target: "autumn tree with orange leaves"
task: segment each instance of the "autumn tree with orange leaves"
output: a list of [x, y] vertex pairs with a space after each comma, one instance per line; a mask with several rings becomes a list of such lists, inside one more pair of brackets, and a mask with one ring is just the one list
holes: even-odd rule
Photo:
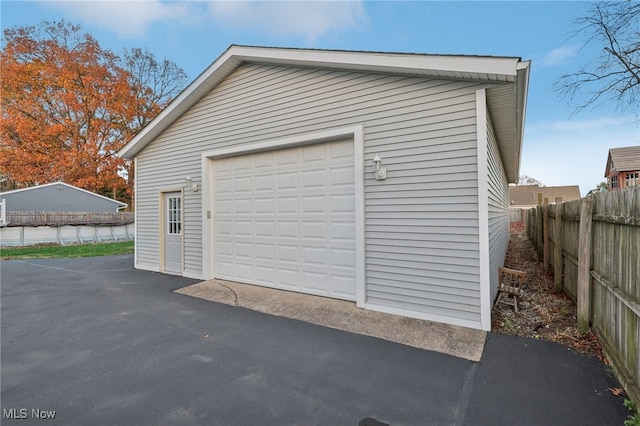
[[116, 153], [181, 90], [186, 80], [186, 73], [169, 61], [158, 62], [148, 50], [136, 49], [125, 51], [122, 58], [110, 51], [102, 48], [92, 36], [81, 32], [81, 28], [66, 22], [44, 22], [36, 27], [19, 27], [5, 30], [0, 62], [2, 77], [0, 85], [0, 176], [4, 189], [21, 188], [60, 180], [88, 190], [110, 196], [117, 192], [119, 200], [129, 201], [132, 194], [132, 162], [117, 157]]

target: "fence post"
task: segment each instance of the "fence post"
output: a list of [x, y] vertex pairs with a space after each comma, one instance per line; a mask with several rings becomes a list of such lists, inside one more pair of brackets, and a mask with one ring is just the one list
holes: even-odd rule
[[542, 209], [542, 194], [538, 192], [538, 204], [536, 210], [536, 248], [538, 256], [542, 255], [541, 254], [543, 233], [542, 226], [543, 228]]
[[554, 282], [555, 292], [559, 293], [562, 291], [563, 283], [563, 279], [562, 275], [563, 271], [563, 223], [562, 225], [563, 217], [563, 206], [561, 197], [557, 197], [555, 200], [555, 220], [554, 224], [555, 226], [554, 233], [555, 237], [554, 254]]
[[550, 262], [549, 243], [549, 201], [547, 197], [545, 197], [543, 207], [543, 267], [545, 272], [549, 272], [549, 260]]
[[577, 290], [577, 325], [579, 333], [586, 334], [589, 330], [590, 310], [591, 254], [592, 234], [591, 232], [593, 197], [585, 197], [582, 201], [579, 230], [578, 267]]

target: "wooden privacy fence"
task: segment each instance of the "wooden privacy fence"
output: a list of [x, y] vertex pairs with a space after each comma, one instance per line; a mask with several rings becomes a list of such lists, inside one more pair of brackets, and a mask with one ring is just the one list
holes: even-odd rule
[[6, 226], [50, 226], [73, 225], [120, 225], [134, 223], [134, 212], [116, 212], [112, 211], [104, 212], [67, 212], [45, 211], [6, 211]]
[[523, 221], [525, 220], [525, 216], [527, 209], [515, 207], [511, 207], [510, 210], [510, 222], [518, 222]]
[[553, 273], [556, 291], [564, 291], [577, 302], [578, 329], [585, 333], [590, 327], [598, 337], [604, 350], [632, 400], [640, 405], [640, 186], [622, 190], [600, 193], [573, 202], [563, 203], [561, 199], [551, 200], [539, 200], [538, 207], [527, 211], [526, 231], [541, 257], [546, 271]]

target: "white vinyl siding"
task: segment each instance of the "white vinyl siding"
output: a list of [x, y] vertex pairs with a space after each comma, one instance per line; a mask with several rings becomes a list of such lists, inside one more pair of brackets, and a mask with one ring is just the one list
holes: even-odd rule
[[[138, 156], [138, 258], [141, 265], [157, 262], [157, 195], [162, 187], [184, 185], [184, 176], [191, 176], [196, 184], [201, 182], [201, 152], [356, 125], [364, 125], [365, 264], [365, 303], [370, 307], [406, 313], [414, 316], [470, 325], [480, 323], [480, 305], [478, 239], [478, 210], [475, 91], [491, 85], [485, 83], [266, 65], [243, 64], [150, 144]], [[185, 276], [202, 277], [202, 192], [184, 191], [184, 224]], [[387, 181], [374, 181], [370, 160], [377, 154], [382, 158], [388, 174]]]
[[509, 194], [508, 183], [505, 174], [503, 165], [496, 141], [491, 119], [487, 112], [487, 151], [488, 163], [487, 167], [488, 173], [488, 206], [489, 236], [491, 291], [491, 302], [496, 298], [498, 286], [498, 268], [503, 266], [509, 242]]

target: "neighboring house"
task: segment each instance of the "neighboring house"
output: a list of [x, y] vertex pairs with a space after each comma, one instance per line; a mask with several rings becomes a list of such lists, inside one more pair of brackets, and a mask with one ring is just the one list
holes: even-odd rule
[[96, 212], [117, 211], [127, 206], [127, 204], [88, 191], [63, 182], [55, 182], [37, 186], [9, 191], [0, 193], [0, 198], [5, 204], [6, 212], [25, 211], [46, 211], [69, 212]]
[[613, 190], [621, 189], [626, 187], [635, 186], [640, 184], [640, 146], [632, 146], [630, 147], [613, 148], [609, 150], [605, 173], [604, 177], [607, 178], [608, 189]]
[[122, 157], [136, 160], [136, 230], [135, 268], [205, 279], [222, 279], [354, 301], [362, 308], [487, 330], [491, 329], [491, 306], [498, 290], [498, 267], [503, 265], [509, 238], [509, 204], [508, 183], [518, 181], [530, 63], [519, 58], [385, 53], [231, 46], [129, 143], [119, 152]]
[[527, 185], [513, 186], [509, 187], [510, 205], [513, 208], [527, 209], [538, 206], [538, 194], [542, 194], [542, 199], [547, 198], [550, 204], [555, 203], [556, 198], [561, 197], [563, 202], [567, 202], [577, 200], [581, 198], [580, 190], [578, 185], [566, 186], [549, 186]]

